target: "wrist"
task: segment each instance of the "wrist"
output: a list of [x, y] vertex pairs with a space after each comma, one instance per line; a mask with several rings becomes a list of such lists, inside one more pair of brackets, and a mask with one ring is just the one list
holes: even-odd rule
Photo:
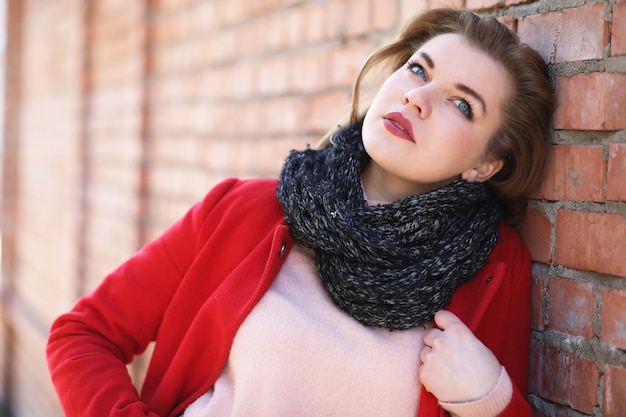
[[448, 412], [459, 417], [494, 417], [499, 415], [507, 406], [511, 400], [513, 392], [513, 388], [511, 380], [504, 367], [501, 367], [500, 375], [495, 385], [487, 394], [482, 397], [472, 401], [460, 402], [440, 402], [440, 405]]

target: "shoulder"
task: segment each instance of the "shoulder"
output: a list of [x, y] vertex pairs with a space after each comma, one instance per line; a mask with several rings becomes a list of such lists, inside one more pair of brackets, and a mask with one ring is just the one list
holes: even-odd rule
[[500, 227], [500, 235], [497, 243], [489, 258], [487, 267], [491, 266], [501, 271], [503, 277], [507, 277], [504, 281], [506, 286], [510, 287], [512, 291], [519, 291], [521, 296], [522, 287], [525, 288], [524, 293], [530, 287], [532, 271], [531, 273], [532, 265], [529, 252], [516, 230], [508, 224], [502, 223]]
[[522, 241], [517, 231], [510, 225], [508, 223], [502, 222], [500, 226], [498, 242], [497, 243], [489, 258], [489, 263], [501, 262], [512, 263], [519, 263], [530, 264], [530, 257], [527, 249], [525, 245]]
[[275, 199], [278, 183], [278, 179], [246, 179], [230, 178], [222, 181], [215, 185], [206, 195], [205, 200], [228, 198], [229, 199], [235, 199], [244, 197], [253, 199], [266, 198]]
[[192, 221], [202, 241], [217, 230], [223, 230], [239, 237], [256, 233], [265, 234], [270, 229], [283, 222], [284, 212], [277, 199], [276, 192], [279, 180], [273, 179], [256, 179], [244, 180], [231, 178], [220, 182], [209, 191], [203, 200], [192, 209]]
[[243, 180], [234, 178], [230, 178], [219, 183], [209, 191], [201, 203], [202, 211], [214, 211], [227, 210], [233, 212], [247, 212], [253, 209], [256, 214], [261, 215], [266, 213], [270, 215], [282, 215], [282, 210], [276, 198], [276, 189], [278, 185], [278, 179], [255, 179]]

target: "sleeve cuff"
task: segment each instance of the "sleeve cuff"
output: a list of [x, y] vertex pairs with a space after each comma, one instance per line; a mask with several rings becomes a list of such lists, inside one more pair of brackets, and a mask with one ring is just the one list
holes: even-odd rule
[[512, 381], [503, 366], [501, 372], [499, 379], [493, 389], [483, 397], [473, 401], [458, 403], [439, 402], [445, 410], [454, 415], [460, 417], [496, 417], [505, 409], [511, 400], [513, 392]]

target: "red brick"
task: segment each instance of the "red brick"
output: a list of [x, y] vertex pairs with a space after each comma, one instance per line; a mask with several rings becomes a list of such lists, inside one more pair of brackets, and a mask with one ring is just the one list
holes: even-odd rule
[[549, 347], [534, 339], [531, 343], [530, 382], [530, 392], [538, 395], [550, 401], [567, 406], [584, 413], [594, 414], [594, 407], [598, 406], [597, 390], [600, 373], [593, 361], [570, 353], [560, 351], [555, 348]]
[[300, 7], [296, 9], [292, 9], [281, 14], [281, 24], [282, 28], [281, 33], [282, 42], [281, 47], [284, 49], [302, 46], [306, 35], [306, 15]]
[[602, 53], [608, 42], [608, 23], [604, 18], [604, 4], [598, 4], [538, 15], [526, 16], [519, 21], [518, 30], [521, 39], [540, 52], [546, 61], [550, 63], [570, 62], [581, 60], [602, 58]]
[[626, 119], [624, 115], [626, 111], [626, 74], [612, 73], [602, 73], [578, 74], [570, 77], [558, 77], [556, 84], [557, 106], [554, 117], [554, 128], [559, 129], [592, 130], [617, 130], [626, 128]]
[[348, 35], [353, 36], [364, 34], [371, 30], [371, 11], [369, 5], [369, 0], [348, 0], [349, 6], [349, 11], [347, 15], [343, 17], [347, 23], [347, 31]]
[[182, 22], [183, 14], [179, 14], [174, 16], [169, 16], [165, 18], [158, 19], [154, 24], [155, 32], [155, 41], [165, 43], [170, 43], [176, 41], [183, 36], [181, 34], [184, 28], [184, 24]]
[[547, 13], [542, 15], [533, 15], [524, 17], [517, 22], [517, 32], [521, 40], [531, 46], [539, 52], [545, 61], [549, 63], [554, 62], [557, 47], [556, 40], [557, 35], [561, 21], [561, 15], [558, 13]]
[[555, 262], [560, 265], [578, 269], [622, 276], [626, 276], [626, 263], [623, 256], [626, 252], [626, 218], [618, 214], [594, 213], [563, 211], [557, 213]]
[[369, 42], [359, 42], [335, 50], [331, 52], [329, 69], [330, 73], [330, 78], [326, 77], [322, 81], [334, 87], [342, 87], [351, 88], [362, 66], [373, 49], [373, 45]]
[[620, 1], [620, 2], [613, 4], [613, 11], [612, 34], [611, 41], [611, 56], [626, 55], [626, 1]]
[[609, 367], [604, 376], [604, 400], [603, 417], [623, 417], [626, 411], [626, 368]]
[[538, 193], [539, 198], [550, 200], [570, 200], [604, 202], [603, 191], [604, 180], [606, 173], [606, 168], [602, 146], [569, 146], [559, 145], [550, 147], [547, 156], [546, 172]]
[[[214, 124], [212, 133], [220, 137], [227, 137], [233, 134], [233, 126], [238, 126], [238, 124], [242, 124], [241, 120], [242, 118], [241, 108], [239, 105], [232, 103], [222, 103], [213, 110], [216, 112], [214, 121], [213, 119]], [[186, 116], [185, 112], [179, 116], [185, 118]], [[186, 120], [182, 119], [182, 123], [184, 124]], [[264, 133], [263, 131], [258, 133]]]
[[[256, 45], [254, 54], [262, 54], [268, 52], [272, 52], [280, 50], [283, 45], [284, 40], [282, 38], [283, 23], [281, 14], [273, 14], [268, 16], [264, 16], [256, 21], [253, 22], [254, 28], [254, 38], [252, 39]], [[243, 50], [246, 50], [245, 45]]]
[[528, 208], [526, 216], [520, 230], [521, 237], [528, 249], [533, 260], [547, 264], [552, 263], [552, 255], [551, 251], [552, 243], [552, 225], [549, 219], [543, 216], [540, 211], [534, 208]]
[[499, 5], [499, 0], [466, 0], [466, 7], [473, 10], [481, 10], [485, 9], [494, 8]]
[[216, 30], [219, 25], [221, 16], [216, 13], [217, 2], [208, 2], [204, 1], [202, 2], [197, 2], [189, 11], [189, 23], [194, 29], [194, 33], [205, 33]]
[[244, 2], [236, 1], [221, 1], [216, 3], [220, 4], [224, 3], [224, 7], [228, 16], [223, 18], [222, 15], [219, 11], [217, 12], [220, 17], [220, 22], [228, 22], [232, 20], [237, 16], [256, 15], [276, 10], [281, 0], [258, 0], [253, 2], [246, 2], [246, 6], [242, 7]]
[[178, 0], [160, 0], [159, 4], [159, 8], [161, 12], [171, 12], [175, 10], [180, 7], [180, 1]]
[[258, 176], [270, 176], [279, 171], [290, 150], [296, 148], [301, 150], [304, 146], [301, 140], [280, 140], [266, 139], [259, 144], [256, 140], [253, 147], [249, 146], [250, 149], [254, 149], [254, 153], [252, 163], [253, 172]]
[[602, 54], [609, 41], [609, 27], [608, 23], [605, 19], [604, 4], [585, 6], [563, 11], [559, 31], [556, 40], [557, 43], [556, 50], [555, 62], [568, 62], [580, 60], [595, 59], [602, 59]]
[[323, 7], [325, 5], [317, 2], [310, 5], [305, 9], [304, 28], [305, 26], [304, 36], [304, 40], [310, 43], [322, 41], [326, 33], [326, 24], [327, 22]]
[[338, 2], [332, 1], [327, 3], [326, 9], [324, 14], [326, 31], [325, 35], [325, 39], [331, 39], [335, 40], [345, 36], [346, 32], [346, 17], [349, 12], [348, 9], [348, 3], [344, 1]]
[[341, 115], [346, 113], [350, 100], [350, 93], [347, 91], [339, 91], [335, 92], [323, 93], [311, 96], [310, 108], [307, 112], [307, 117], [305, 121], [305, 129], [321, 132], [325, 132], [337, 124]]
[[266, 120], [267, 132], [271, 134], [286, 134], [291, 132], [295, 132], [302, 126], [304, 117], [304, 103], [300, 98], [288, 97], [282, 97], [269, 100], [264, 100], [260, 116]]
[[[212, 7], [212, 13], [214, 14], [214, 18], [217, 22], [219, 26], [231, 25], [236, 23], [245, 16], [249, 18], [251, 15], [255, 14], [254, 7], [237, 7], [239, 2], [237, 1], [228, 2], [222, 1], [216, 1]], [[191, 4], [186, 7], [187, 11], [195, 11], [196, 6]], [[181, 3], [202, 3], [191, 0], [182, 0]], [[159, 0], [155, 3], [159, 3], [158, 8], [161, 9], [160, 2], [164, 0]], [[180, 10], [179, 12], [175, 14], [180, 14]]]
[[548, 285], [548, 327], [555, 330], [577, 336], [582, 336], [588, 339], [594, 337], [593, 324], [594, 296], [593, 286], [591, 283], [579, 282], [573, 280], [558, 278], [551, 278]]
[[429, 4], [430, 0], [400, 0], [400, 15], [401, 23], [404, 23], [408, 19], [421, 12], [429, 8]]
[[626, 350], [626, 290], [616, 289], [604, 289], [602, 293], [602, 310], [600, 314], [600, 341]]
[[545, 285], [543, 280], [537, 277], [533, 277], [531, 291], [531, 325], [533, 329], [541, 331], [545, 329], [544, 320], [544, 305]]
[[[242, 27], [238, 27], [232, 30], [234, 35], [233, 38], [235, 55], [234, 53], [232, 60], [233, 64], [245, 64], [252, 66], [249, 61], [239, 58], [243, 56], [247, 57], [259, 55], [264, 51], [270, 48], [265, 44], [265, 37], [258, 36], [258, 29], [263, 23], [262, 19], [258, 21], [254, 21]], [[201, 39], [211, 47], [221, 48], [220, 44], [216, 44], [217, 36], [202, 36]]]
[[[238, 63], [231, 66], [221, 68], [205, 75], [202, 80], [202, 84], [190, 84], [189, 88], [196, 91], [198, 101], [206, 100], [212, 94], [217, 94], [217, 98], [228, 99], [226, 98], [250, 99], [253, 92], [256, 87], [255, 83], [257, 75], [256, 70], [250, 64], [244, 63]], [[216, 93], [211, 93], [214, 89]]]
[[626, 144], [612, 143], [609, 146], [608, 171], [607, 199], [613, 201], [626, 201]]
[[278, 94], [286, 92], [288, 87], [289, 61], [284, 57], [277, 57], [257, 64], [258, 72], [257, 86], [259, 94]]
[[516, 21], [513, 16], [506, 15], [497, 18], [500, 22], [507, 26], [510, 29], [514, 31], [516, 30]]
[[239, 107], [240, 114], [245, 115], [245, 117], [240, 117], [237, 126], [238, 130], [243, 134], [255, 137], [265, 131], [266, 120], [262, 120], [259, 108], [262, 108], [262, 104], [255, 101], [249, 100], [240, 104]]
[[374, 0], [372, 5], [373, 9], [373, 20], [372, 29], [382, 30], [391, 28], [398, 23], [398, 7], [397, 2], [391, 2], [387, 0]]
[[509, 6], [521, 4], [530, 3], [534, 1], [535, 0], [506, 0], [505, 2], [505, 6]]
[[465, 5], [463, 0], [431, 0], [430, 3], [430, 7], [433, 8], [444, 7], [461, 8]]
[[321, 50], [297, 54], [290, 59], [288, 74], [289, 90], [296, 92], [316, 92], [328, 86], [330, 76], [332, 69], [329, 63], [330, 59], [327, 51]]

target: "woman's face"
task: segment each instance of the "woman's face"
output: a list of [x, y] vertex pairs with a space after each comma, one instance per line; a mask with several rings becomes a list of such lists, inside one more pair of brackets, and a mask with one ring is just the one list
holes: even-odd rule
[[510, 83], [508, 75], [500, 64], [471, 45], [460, 34], [443, 34], [435, 37], [421, 46], [403, 67], [394, 72], [382, 85], [366, 115], [363, 126], [363, 143], [372, 160], [363, 174], [363, 182], [367, 193], [384, 199], [391, 200], [441, 187], [462, 176], [467, 181], [484, 181], [501, 169], [502, 162], [484, 158], [487, 142], [499, 127], [502, 119], [501, 108], [510, 95]]

